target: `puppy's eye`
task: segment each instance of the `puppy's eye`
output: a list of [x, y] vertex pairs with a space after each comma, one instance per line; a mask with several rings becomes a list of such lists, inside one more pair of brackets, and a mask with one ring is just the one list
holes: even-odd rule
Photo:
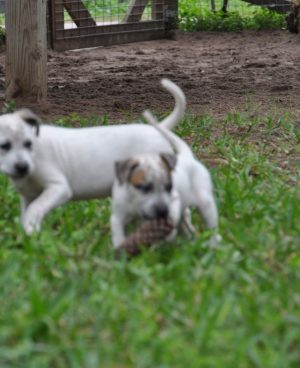
[[166, 183], [165, 189], [167, 192], [171, 192], [172, 188], [172, 183], [168, 183], [167, 185]]
[[24, 147], [28, 149], [31, 149], [32, 147], [32, 142], [28, 140], [29, 141], [25, 141], [24, 143]]
[[0, 149], [4, 151], [8, 151], [10, 150], [12, 146], [10, 142], [8, 141], [0, 145]]
[[153, 184], [151, 183], [148, 183], [144, 184], [139, 184], [135, 185], [135, 188], [139, 190], [145, 194], [150, 193], [153, 189]]

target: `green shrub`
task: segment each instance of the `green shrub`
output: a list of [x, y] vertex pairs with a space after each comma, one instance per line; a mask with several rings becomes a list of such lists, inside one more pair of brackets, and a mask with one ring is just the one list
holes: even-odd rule
[[0, 45], [6, 44], [5, 43], [6, 37], [6, 33], [4, 28], [0, 26]]
[[201, 8], [186, 1], [181, 3], [179, 10], [179, 28], [183, 31], [237, 31], [245, 29], [259, 30], [264, 29], [276, 29], [285, 27], [285, 16], [264, 8], [256, 8], [251, 12], [244, 14], [238, 10], [225, 13], [221, 11], [213, 12], [207, 8]]
[[267, 9], [262, 8], [261, 10], [254, 13], [252, 21], [255, 29], [275, 29], [284, 28], [286, 27], [285, 16], [285, 15], [274, 12]]

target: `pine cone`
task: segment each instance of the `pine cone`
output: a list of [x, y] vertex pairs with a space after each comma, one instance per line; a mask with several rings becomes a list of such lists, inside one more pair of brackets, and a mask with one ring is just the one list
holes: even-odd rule
[[121, 256], [122, 252], [125, 252], [127, 255], [132, 256], [138, 255], [141, 251], [142, 245], [149, 247], [155, 243], [165, 240], [174, 228], [171, 222], [165, 219], [156, 219], [152, 220], [149, 220], [145, 222], [139, 227], [130, 235], [129, 235], [117, 250], [116, 253], [116, 257], [118, 260]]

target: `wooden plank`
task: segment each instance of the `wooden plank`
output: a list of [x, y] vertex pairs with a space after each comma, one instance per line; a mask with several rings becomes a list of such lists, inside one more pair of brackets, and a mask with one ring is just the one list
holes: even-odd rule
[[63, 0], [63, 3], [66, 10], [67, 10], [73, 21], [76, 25], [77, 27], [81, 27], [96, 26], [96, 23], [92, 17], [88, 10], [82, 2], [81, 0]]
[[45, 101], [47, 97], [47, 35], [46, 16], [47, 0], [15, 0], [6, 2], [6, 35], [7, 39], [6, 46], [6, 98], [9, 100], [13, 98], [28, 99], [36, 101]]
[[55, 45], [56, 39], [58, 35], [62, 35], [64, 31], [64, 6], [62, 2], [62, 0], [49, 0], [50, 21], [51, 33], [51, 46], [54, 50], [55, 49]]
[[63, 30], [64, 28], [64, 6], [62, 0], [50, 0], [51, 2], [52, 20], [53, 28], [56, 30]]
[[0, 13], [5, 13], [5, 0], [0, 0]]
[[163, 11], [164, 11], [163, 7], [164, 3], [163, 0], [152, 0], [152, 20], [162, 20], [164, 16]]
[[144, 10], [148, 2], [148, 0], [131, 0], [128, 6], [128, 8], [125, 16], [123, 20], [124, 23], [128, 23], [137, 22], [141, 20]]
[[51, 14], [51, 2], [49, 1], [47, 1], [46, 19], [47, 25], [47, 47], [50, 48], [51, 48], [53, 44], [52, 37], [52, 31]]
[[58, 51], [63, 51], [71, 49], [76, 49], [90, 47], [105, 46], [121, 44], [135, 42], [139, 42], [153, 40], [161, 39], [167, 36], [165, 32], [166, 31], [159, 29], [155, 30], [140, 30], [137, 32], [130, 31], [121, 33], [118, 32], [99, 35], [93, 35], [82, 37], [75, 38], [75, 37], [70, 38], [66, 38], [59, 40], [55, 43], [55, 49]]
[[281, 13], [285, 13], [291, 10], [291, 9], [293, 2], [290, 0], [264, 0], [263, 2], [260, 0], [241, 0], [254, 5], [261, 6], [270, 10], [275, 11]]
[[140, 31], [146, 32], [149, 31], [149, 32], [159, 30], [161, 30], [163, 33], [165, 29], [165, 25], [163, 21], [144, 21], [146, 22], [129, 23], [104, 25], [106, 26], [91, 27], [86, 29], [87, 33], [82, 36], [81, 29], [75, 28], [67, 29], [60, 33], [57, 33], [57, 40], [68, 39], [70, 40], [72, 38], [76, 39], [80, 38], [84, 39], [87, 37], [99, 36], [111, 34], [136, 33]]
[[170, 33], [170, 37], [172, 37], [173, 29], [177, 29], [178, 23], [178, 0], [164, 0], [164, 19], [166, 23], [166, 30]]

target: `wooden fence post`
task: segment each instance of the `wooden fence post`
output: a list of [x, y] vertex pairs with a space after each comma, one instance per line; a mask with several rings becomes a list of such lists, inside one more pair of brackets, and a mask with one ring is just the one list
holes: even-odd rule
[[47, 0], [15, 0], [11, 1], [6, 1], [6, 17], [5, 15], [6, 28], [6, 99], [19, 98], [24, 100], [39, 101], [45, 101], [47, 98], [47, 27], [46, 16]]

